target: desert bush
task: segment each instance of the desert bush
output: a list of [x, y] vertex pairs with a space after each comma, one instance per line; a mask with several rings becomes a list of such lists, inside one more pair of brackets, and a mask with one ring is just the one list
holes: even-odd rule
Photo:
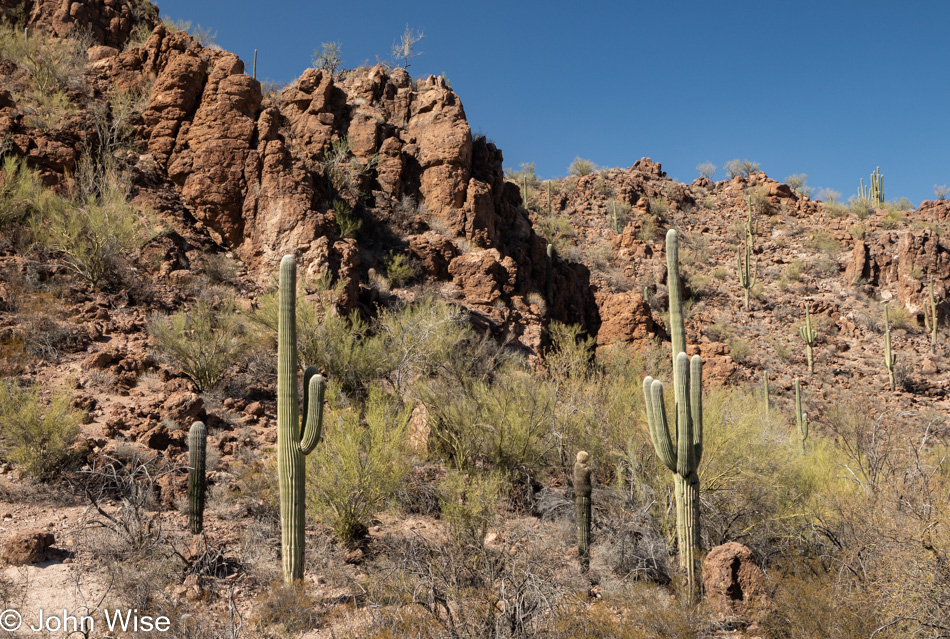
[[725, 163], [724, 167], [730, 179], [741, 176], [748, 177], [759, 170], [759, 163], [746, 160], [741, 161], [736, 158]]
[[294, 636], [299, 636], [317, 627], [320, 620], [320, 602], [307, 592], [306, 586], [299, 584], [287, 586], [282, 583], [276, 583], [266, 589], [254, 602], [254, 613], [250, 620], [254, 635], [263, 639]]
[[339, 41], [321, 43], [321, 51], [314, 50], [313, 55], [313, 63], [315, 67], [328, 71], [331, 75], [335, 76], [342, 68], [342, 46]]
[[392, 498], [408, 474], [409, 469], [405, 459], [407, 446], [406, 435], [411, 406], [399, 407], [395, 400], [374, 389], [367, 396], [363, 416], [350, 409], [332, 411], [324, 417], [324, 438], [314, 453], [315, 460], [307, 466], [309, 491], [308, 504], [310, 511], [326, 522], [342, 540], [352, 542], [365, 536], [372, 516]]
[[881, 228], [889, 230], [897, 228], [904, 223], [905, 219], [903, 211], [898, 208], [889, 208], [881, 221]]
[[332, 142], [328, 148], [324, 150], [322, 164], [324, 172], [334, 192], [347, 196], [351, 200], [357, 200], [363, 196], [363, 182], [374, 170], [378, 161], [378, 157], [374, 156], [368, 161], [364, 163], [352, 154], [348, 138], [342, 137]]
[[0, 229], [8, 233], [10, 228], [26, 220], [31, 215], [45, 216], [49, 210], [59, 204], [59, 198], [51, 191], [44, 187], [38, 174], [28, 167], [25, 159], [10, 155], [5, 155], [0, 166]]
[[582, 159], [578, 155], [572, 162], [568, 168], [569, 175], [578, 177], [582, 177], [598, 171], [599, 169], [596, 164], [589, 160]]
[[168, 316], [153, 316], [149, 322], [149, 332], [160, 352], [174, 362], [186, 377], [192, 380], [201, 391], [206, 391], [217, 385], [228, 369], [239, 361], [248, 346], [247, 332], [243, 321], [235, 309], [233, 300], [225, 299], [216, 304], [202, 300], [196, 300], [188, 311], [183, 310]]
[[362, 220], [346, 202], [336, 199], [333, 203], [334, 216], [340, 236], [346, 238], [356, 238], [362, 227]]
[[497, 473], [482, 473], [475, 471], [468, 473], [450, 470], [439, 484], [439, 508], [442, 520], [448, 524], [449, 531], [456, 543], [481, 549], [490, 526], [495, 522], [499, 505], [504, 496], [508, 484], [505, 478]]
[[806, 185], [807, 175], [803, 173], [801, 174], [796, 174], [786, 177], [786, 184], [800, 197], [810, 197], [812, 193], [812, 189]]
[[39, 479], [48, 479], [67, 462], [71, 454], [70, 450], [85, 416], [83, 412], [72, 407], [70, 393], [64, 389], [54, 390], [47, 401], [42, 398], [42, 388], [38, 385], [22, 387], [10, 380], [0, 380], [0, 430], [4, 436], [0, 448], [5, 458], [17, 465], [26, 475]]
[[417, 264], [412, 261], [405, 253], [393, 252], [384, 261], [384, 266], [387, 277], [391, 284], [396, 287], [401, 287], [410, 282], [418, 276], [420, 270]]
[[830, 232], [823, 230], [817, 230], [812, 233], [809, 244], [813, 249], [825, 254], [832, 254], [840, 252], [841, 248], [840, 244]]
[[703, 162], [696, 167], [699, 172], [701, 177], [711, 180], [713, 179], [717, 170], [716, 165], [710, 162]]
[[155, 233], [150, 211], [138, 210], [128, 203], [128, 183], [122, 178], [116, 177], [101, 186], [100, 195], [90, 195], [74, 200], [61, 199], [50, 203], [46, 210], [31, 217], [30, 226], [34, 240], [45, 249], [62, 254], [67, 265], [93, 286], [99, 287], [118, 278], [119, 266], [128, 254], [144, 245]]

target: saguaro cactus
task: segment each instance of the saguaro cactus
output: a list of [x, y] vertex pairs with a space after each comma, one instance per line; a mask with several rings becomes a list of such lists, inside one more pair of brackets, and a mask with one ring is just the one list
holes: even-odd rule
[[763, 374], [763, 385], [764, 401], [766, 416], [769, 417], [770, 415], [770, 399], [769, 376], [769, 372], [767, 368]]
[[207, 431], [204, 423], [196, 420], [190, 428], [188, 437], [189, 459], [189, 482], [188, 486], [190, 527], [193, 534], [200, 534], [203, 529], [203, 513], [205, 504], [206, 484], [206, 449]]
[[873, 206], [878, 207], [882, 206], [884, 202], [883, 181], [883, 177], [880, 172], [880, 167], [877, 167], [874, 173], [871, 174], [869, 187], [865, 185], [862, 178], [860, 182], [859, 199], [866, 201]]
[[[932, 274], [929, 278], [929, 303], [924, 303], [924, 318], [925, 326], [930, 334], [931, 340], [931, 351], [935, 352], [937, 336], [937, 302], [934, 294], [933, 279]], [[929, 307], [929, 316], [928, 313], [928, 305]]]
[[758, 220], [753, 220], [753, 212], [752, 197], [748, 195], [748, 216], [746, 224], [746, 236], [751, 239], [757, 234], [758, 224]]
[[308, 367], [304, 374], [304, 411], [302, 432], [299, 415], [297, 377], [296, 304], [296, 266], [293, 256], [288, 255], [281, 259], [279, 281], [278, 361], [278, 405], [277, 409], [278, 431], [278, 470], [281, 522], [282, 564], [285, 583], [289, 585], [303, 578], [304, 559], [305, 493], [305, 456], [315, 448], [320, 439], [325, 383], [315, 367]]
[[685, 571], [687, 595], [690, 602], [696, 602], [698, 587], [696, 571], [697, 553], [700, 546], [699, 527], [699, 485], [698, 470], [702, 455], [702, 360], [697, 354], [690, 360], [685, 352], [685, 329], [682, 312], [678, 258], [678, 244], [676, 231], [671, 229], [667, 235], [668, 284], [674, 367], [673, 374], [675, 414], [675, 448], [670, 436], [663, 397], [663, 383], [650, 377], [645, 378], [643, 386], [649, 432], [658, 457], [674, 474], [674, 494], [676, 503], [677, 531], [681, 569]]
[[817, 335], [817, 333], [812, 329], [810, 319], [810, 308], [808, 304], [805, 305], [806, 317], [806, 325], [800, 328], [800, 334], [806, 346], [806, 353], [809, 373], [813, 375], [814, 371], [813, 348]]
[[545, 291], [545, 299], [548, 305], [549, 312], [553, 303], [553, 272], [554, 248], [552, 244], [548, 243], [546, 249]]
[[757, 261], [753, 261], [752, 252], [752, 235], [747, 235], [743, 248], [738, 249], [737, 262], [737, 267], [740, 284], [744, 290], [745, 310], [749, 311], [750, 305], [750, 293], [756, 282], [757, 268]]
[[800, 387], [800, 381], [796, 377], [795, 382], [796, 414], [796, 424], [802, 452], [805, 453], [805, 443], [808, 436], [808, 422], [807, 413], [803, 413], [802, 409]]
[[884, 341], [885, 349], [884, 360], [885, 366], [888, 372], [890, 387], [891, 392], [896, 390], [895, 374], [896, 354], [892, 353], [888, 311], [888, 306], [886, 302], [884, 305], [885, 333]]
[[576, 462], [574, 466], [574, 488], [576, 497], [577, 521], [578, 555], [585, 571], [589, 568], [590, 554], [589, 548], [591, 531], [591, 496], [592, 492], [591, 471], [587, 463], [590, 455], [585, 451], [578, 451], [576, 458]]

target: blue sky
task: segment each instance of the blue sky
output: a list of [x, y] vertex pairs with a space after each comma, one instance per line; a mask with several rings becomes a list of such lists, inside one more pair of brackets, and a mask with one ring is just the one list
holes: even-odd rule
[[158, 5], [163, 16], [191, 21], [217, 33], [217, 44], [242, 56], [249, 70], [254, 48], [259, 49], [258, 78], [287, 84], [301, 74], [322, 42], [340, 41], [346, 69], [389, 57], [391, 46], [407, 25], [425, 34], [409, 72], [415, 76], [445, 73], [462, 100], [473, 131], [483, 133], [503, 150], [506, 168], [533, 161], [541, 178], [564, 176], [575, 155], [605, 166], [628, 167], [645, 155], [659, 162], [672, 177], [687, 183], [698, 176], [697, 164], [708, 161], [720, 167], [715, 179], [725, 178], [724, 163], [734, 158], [756, 161], [770, 177], [781, 180], [792, 174], [807, 173], [809, 187], [837, 189], [845, 200], [880, 165], [887, 200], [905, 197], [915, 203], [934, 198], [933, 185], [950, 185], [950, 1], [713, 1], [545, 2], [425, 2], [395, 1], [308, 2], [231, 0], [228, 4], [165, 0]]

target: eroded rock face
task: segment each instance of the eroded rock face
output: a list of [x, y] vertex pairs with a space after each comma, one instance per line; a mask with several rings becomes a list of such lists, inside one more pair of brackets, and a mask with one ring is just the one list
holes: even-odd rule
[[[947, 283], [950, 279], [950, 246], [946, 245], [937, 234], [930, 229], [891, 231], [880, 232], [862, 241], [856, 241], [850, 260], [846, 268], [846, 280], [852, 284], [863, 283], [878, 287], [886, 287], [896, 284], [898, 302], [913, 313], [922, 313], [924, 302], [929, 300], [928, 277], [933, 276], [935, 298], [944, 299], [948, 293]], [[944, 301], [937, 310], [942, 318], [947, 312]]]
[[656, 334], [656, 329], [650, 308], [641, 294], [632, 292], [618, 292], [608, 296], [598, 305], [602, 322], [597, 337], [598, 347], [603, 347], [619, 342], [634, 344], [652, 336]]
[[724, 617], [733, 618], [737, 617], [749, 623], [753, 623], [763, 620], [769, 604], [766, 579], [763, 571], [754, 562], [751, 549], [734, 541], [712, 548], [702, 563], [702, 577], [707, 605]]
[[120, 49], [126, 44], [138, 23], [152, 29], [158, 22], [158, 9], [153, 5], [132, 0], [85, 0], [81, 1], [59, 0], [34, 0], [28, 3], [21, 0], [0, 0], [0, 13], [16, 20], [24, 20], [30, 29], [38, 29], [57, 37], [64, 37], [82, 31], [89, 32], [97, 43]]

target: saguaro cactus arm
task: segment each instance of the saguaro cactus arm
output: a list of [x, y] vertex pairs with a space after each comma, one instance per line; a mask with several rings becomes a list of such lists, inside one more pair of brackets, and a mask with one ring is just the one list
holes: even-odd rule
[[320, 374], [314, 374], [307, 379], [305, 374], [305, 398], [304, 427], [300, 447], [302, 454], [306, 455], [313, 451], [320, 440], [322, 432], [323, 407], [325, 392], [325, 380]]
[[644, 381], [644, 396], [647, 413], [649, 433], [658, 457], [667, 467], [671, 472], [677, 472], [676, 454], [671, 440], [667, 421], [663, 395], [663, 383], [648, 376]]

